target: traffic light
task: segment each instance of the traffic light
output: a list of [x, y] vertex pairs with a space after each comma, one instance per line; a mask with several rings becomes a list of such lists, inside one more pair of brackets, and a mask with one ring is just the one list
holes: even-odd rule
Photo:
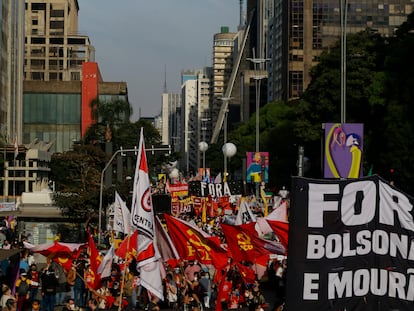
[[390, 168], [389, 171], [389, 180], [390, 184], [394, 186], [395, 180], [395, 172], [394, 168]]

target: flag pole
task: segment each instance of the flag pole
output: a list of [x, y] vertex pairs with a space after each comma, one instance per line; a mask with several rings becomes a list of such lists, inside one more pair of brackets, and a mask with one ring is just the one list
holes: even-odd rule
[[124, 271], [121, 284], [121, 288], [119, 298], [119, 302], [118, 311], [121, 311], [122, 307], [123, 298], [123, 294], [125, 279], [128, 267], [129, 267], [128, 253], [130, 242], [130, 238], [131, 234], [129, 234], [127, 238], [127, 244], [125, 257], [124, 261], [125, 259]]

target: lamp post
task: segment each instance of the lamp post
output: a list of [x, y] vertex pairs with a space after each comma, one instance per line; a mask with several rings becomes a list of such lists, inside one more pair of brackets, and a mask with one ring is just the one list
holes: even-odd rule
[[[228, 109], [229, 101], [233, 98], [231, 97], [221, 97], [223, 98], [219, 98], [224, 102], [225, 108], [224, 112], [223, 129], [223, 148], [225, 144], [226, 146], [227, 140], [227, 130], [228, 124], [227, 126], [228, 118]], [[227, 167], [227, 158], [224, 154], [224, 152], [223, 150], [224, 160], [223, 180], [226, 181]]]
[[341, 25], [341, 94], [340, 92], [341, 98], [341, 124], [346, 123], [346, 51], [347, 39], [346, 34], [348, 3], [347, 5], [347, 0], [340, 0], [341, 8], [341, 15], [340, 19]]
[[[106, 170], [108, 169], [115, 158], [119, 153], [133, 152], [137, 153], [139, 149], [135, 148], [133, 149], [122, 149], [115, 151], [110, 159], [102, 170], [101, 172], [100, 185], [100, 191], [99, 206], [98, 225], [99, 229], [98, 238], [98, 244], [99, 246], [101, 241], [102, 219], [102, 207], [103, 189], [104, 183], [103, 181]], [[146, 149], [147, 153], [149, 150], [150, 152], [159, 151], [167, 151], [171, 152], [171, 148], [170, 146], [166, 148], [156, 148]]]
[[209, 146], [208, 145], [205, 141], [201, 141], [199, 144], [199, 150], [202, 152], [203, 156], [203, 179], [205, 178], [206, 174], [205, 156], [205, 154], [206, 150], [207, 151]]
[[[255, 81], [256, 105], [256, 128], [255, 147], [255, 151], [258, 152], [260, 151], [260, 144], [259, 146], [260, 140], [259, 112], [260, 106], [260, 96], [261, 80], [265, 78], [267, 78], [267, 74], [256, 74], [252, 76]], [[254, 63], [254, 70], [257, 71], [262, 68], [256, 68], [267, 61], [271, 60], [270, 59], [264, 58], [258, 58], [252, 57], [254, 58], [248, 58], [246, 59]], [[254, 51], [253, 54], [254, 56]]]
[[236, 153], [237, 152], [237, 148], [233, 143], [229, 142], [227, 143], [226, 143], [222, 146], [222, 150], [224, 157], [224, 166], [223, 181], [226, 182], [228, 173], [227, 170], [227, 157], [229, 158], [233, 157]]

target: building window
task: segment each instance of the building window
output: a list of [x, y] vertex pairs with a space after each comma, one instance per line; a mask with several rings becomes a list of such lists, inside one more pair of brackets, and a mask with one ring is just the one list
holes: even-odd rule
[[50, 29], [64, 29], [64, 21], [50, 21]]
[[52, 17], [64, 17], [64, 10], [51, 10], [50, 15]]
[[71, 72], [71, 80], [74, 81], [80, 81], [80, 72]]
[[44, 78], [44, 73], [42, 72], [33, 72], [31, 73], [32, 77], [32, 80], [42, 80], [43, 82]]

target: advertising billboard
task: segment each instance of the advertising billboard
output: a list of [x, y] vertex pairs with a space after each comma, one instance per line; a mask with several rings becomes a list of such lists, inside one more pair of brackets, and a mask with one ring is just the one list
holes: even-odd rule
[[362, 164], [363, 144], [363, 124], [351, 123], [339, 124], [341, 123], [326, 123], [325, 126], [324, 162], [324, 178], [358, 178], [363, 176]]
[[246, 183], [260, 183], [261, 181], [268, 182], [269, 162], [269, 152], [247, 152], [246, 155], [247, 159], [246, 164], [247, 164], [246, 177]]

